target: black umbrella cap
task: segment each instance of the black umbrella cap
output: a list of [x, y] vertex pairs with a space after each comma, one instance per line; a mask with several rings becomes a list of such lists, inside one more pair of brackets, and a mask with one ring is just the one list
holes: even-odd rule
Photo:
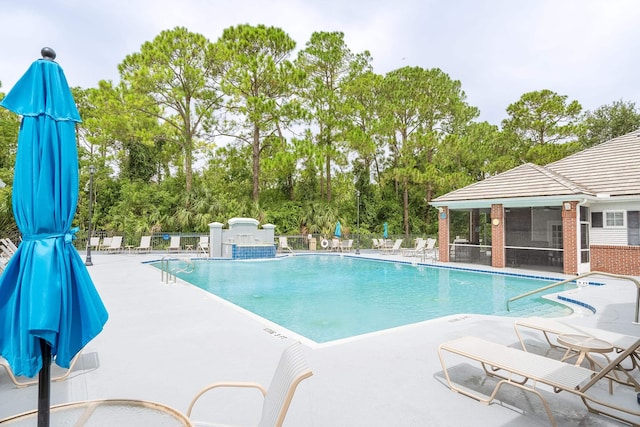
[[48, 47], [43, 47], [41, 50], [41, 54], [44, 59], [51, 60], [51, 61], [55, 60], [56, 56], [56, 54], [54, 50], [52, 48]]

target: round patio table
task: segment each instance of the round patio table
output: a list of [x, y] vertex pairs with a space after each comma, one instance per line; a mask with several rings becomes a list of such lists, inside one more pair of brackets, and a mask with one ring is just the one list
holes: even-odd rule
[[[192, 427], [191, 423], [185, 415], [175, 409], [159, 403], [139, 400], [119, 399], [108, 399], [68, 403], [52, 406], [50, 410], [50, 426], [65, 426], [110, 427], [114, 426], [121, 427], [147, 426], [162, 427]], [[16, 415], [0, 420], [0, 425], [9, 427], [26, 426], [32, 427], [36, 425], [37, 415], [37, 410]]]
[[590, 353], [600, 353], [609, 362], [609, 358], [605, 354], [613, 351], [613, 345], [606, 341], [592, 337], [583, 335], [567, 334], [557, 336], [557, 342], [563, 346], [567, 347], [567, 351], [561, 360], [564, 361], [576, 356], [578, 357], [574, 365], [579, 366], [585, 358], [589, 361], [591, 370], [595, 370], [595, 366], [602, 370], [602, 366], [590, 356]]

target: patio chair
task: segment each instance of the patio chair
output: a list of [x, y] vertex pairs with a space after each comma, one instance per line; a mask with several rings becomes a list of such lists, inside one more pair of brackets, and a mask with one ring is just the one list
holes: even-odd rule
[[[621, 395], [607, 399], [607, 395], [600, 390], [592, 390], [593, 386], [603, 380], [608, 381], [614, 370], [621, 369], [620, 363], [640, 348], [640, 339], [620, 354], [599, 372], [539, 355], [474, 337], [468, 336], [444, 343], [439, 346], [438, 353], [446, 380], [451, 390], [468, 396], [485, 404], [490, 404], [495, 398], [501, 387], [506, 384], [519, 388], [537, 395], [541, 401], [552, 425], [557, 426], [556, 422], [546, 398], [537, 388], [541, 384], [551, 387], [557, 393], [564, 391], [579, 396], [590, 412], [605, 415], [636, 426], [640, 421], [640, 407], [636, 402], [636, 396], [625, 395], [630, 401], [628, 406], [623, 406]], [[472, 390], [467, 386], [463, 388], [452, 381], [445, 363], [445, 353], [460, 356], [480, 363], [487, 377], [492, 377], [498, 380], [490, 395], [486, 395]]]
[[104, 237], [101, 244], [100, 244], [98, 249], [102, 251], [103, 250], [107, 250], [111, 245], [113, 238], [111, 237]]
[[151, 236], [142, 236], [141, 239], [140, 244], [138, 247], [134, 248], [135, 251], [139, 253], [147, 253], [151, 252]]
[[403, 241], [403, 239], [396, 239], [396, 240], [392, 247], [387, 247], [386, 245], [383, 249], [383, 253], [386, 254], [394, 254], [401, 250], [401, 246]]
[[209, 256], [209, 236], [200, 236], [200, 238], [196, 249], [201, 251], [203, 255], [208, 256]]
[[179, 236], [171, 236], [170, 240], [170, 244], [167, 248], [168, 253], [169, 252], [180, 252], [181, 250], [181, 237]]
[[122, 251], [122, 244], [123, 236], [114, 236], [111, 241], [111, 243], [107, 250], [108, 253], [118, 253]]
[[340, 250], [341, 242], [340, 244], [340, 239], [336, 238], [333, 238], [330, 243], [330, 248], [329, 246], [330, 251], [336, 251], [336, 252]]
[[[207, 392], [213, 389], [222, 387], [255, 388], [259, 390], [264, 397], [262, 411], [259, 427], [281, 427], [299, 382], [314, 375], [308, 366], [302, 350], [302, 345], [298, 342], [284, 350], [268, 389], [264, 388], [261, 384], [252, 382], [224, 382], [214, 383], [204, 388], [198, 392], [189, 405], [186, 415], [191, 419], [194, 406], [198, 400]], [[191, 421], [198, 425], [196, 421]]]
[[279, 244], [278, 246], [281, 252], [283, 252], [286, 250], [290, 251], [289, 252], [293, 253], [293, 249], [288, 245], [288, 242], [287, 237], [279, 237]]

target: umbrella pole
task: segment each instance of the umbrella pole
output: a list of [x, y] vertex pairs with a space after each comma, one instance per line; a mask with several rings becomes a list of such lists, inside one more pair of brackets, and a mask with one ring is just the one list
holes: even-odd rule
[[51, 348], [47, 341], [41, 338], [40, 339], [40, 343], [42, 355], [42, 367], [39, 374], [38, 397], [38, 420], [37, 427], [49, 427], [50, 411], [50, 379], [51, 357]]

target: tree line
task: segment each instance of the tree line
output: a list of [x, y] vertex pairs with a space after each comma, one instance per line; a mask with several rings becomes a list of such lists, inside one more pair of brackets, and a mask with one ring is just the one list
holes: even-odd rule
[[[297, 53], [296, 43], [283, 29], [261, 25], [239, 25], [225, 29], [216, 42], [182, 27], [164, 31], [119, 63], [119, 82], [101, 80], [95, 88], [72, 88], [83, 122], [77, 125], [82, 187], [75, 224], [86, 230], [88, 223], [89, 165], [93, 165], [93, 229], [137, 235], [153, 232], [207, 232], [209, 223], [240, 216], [275, 224], [277, 234], [331, 234], [338, 220], [346, 233], [354, 232], [359, 219], [361, 234], [381, 234], [385, 221], [393, 234], [434, 234], [437, 230], [437, 211], [427, 205], [431, 199], [526, 162], [543, 165], [640, 127], [640, 112], [634, 102], [619, 100], [585, 112], [579, 102], [547, 89], [526, 93], [506, 107], [507, 118], [499, 124], [478, 121], [479, 108], [468, 104], [462, 84], [438, 68], [402, 67], [382, 75], [374, 72], [370, 52], [354, 52], [345, 44], [343, 32], [315, 32]], [[0, 179], [8, 185], [0, 190], [0, 229], [14, 229], [10, 198], [19, 119], [5, 110], [0, 111]]]

